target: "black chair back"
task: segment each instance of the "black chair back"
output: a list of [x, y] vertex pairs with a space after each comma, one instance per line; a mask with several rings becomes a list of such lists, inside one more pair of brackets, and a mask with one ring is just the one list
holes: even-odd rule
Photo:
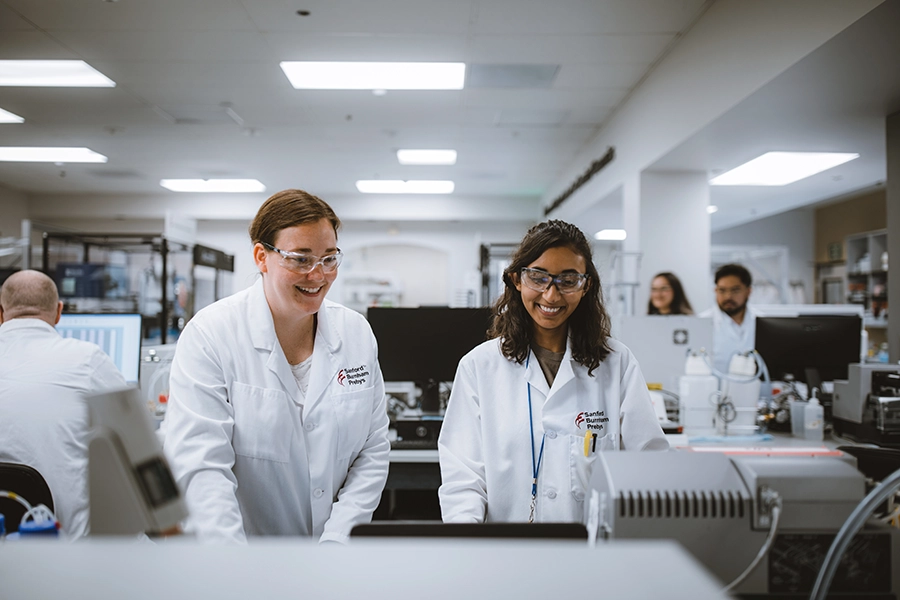
[[[16, 493], [33, 506], [44, 504], [53, 512], [54, 506], [51, 490], [42, 475], [35, 469], [26, 465], [14, 463], [0, 463], [0, 490]], [[10, 498], [0, 497], [0, 514], [4, 515], [7, 534], [18, 531], [20, 522], [26, 511], [25, 506]]]

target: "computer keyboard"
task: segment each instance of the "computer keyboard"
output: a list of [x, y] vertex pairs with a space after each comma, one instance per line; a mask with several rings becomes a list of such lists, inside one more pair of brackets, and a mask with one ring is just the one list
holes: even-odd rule
[[391, 450], [437, 450], [437, 441], [430, 439], [407, 439], [405, 440], [391, 440]]

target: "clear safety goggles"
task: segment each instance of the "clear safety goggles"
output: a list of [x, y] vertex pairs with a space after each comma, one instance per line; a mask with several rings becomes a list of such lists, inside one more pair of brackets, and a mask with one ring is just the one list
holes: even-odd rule
[[531, 289], [542, 293], [549, 289], [550, 285], [555, 285], [558, 291], [562, 294], [570, 294], [582, 290], [589, 276], [581, 273], [573, 273], [551, 274], [539, 269], [529, 268], [521, 268], [521, 282], [526, 286]]
[[319, 257], [311, 254], [281, 250], [265, 242], [261, 242], [263, 246], [277, 253], [281, 256], [280, 265], [291, 272], [302, 274], [306, 274], [310, 272], [320, 265], [326, 273], [335, 271], [342, 262], [343, 254], [339, 248], [335, 253], [323, 257]]

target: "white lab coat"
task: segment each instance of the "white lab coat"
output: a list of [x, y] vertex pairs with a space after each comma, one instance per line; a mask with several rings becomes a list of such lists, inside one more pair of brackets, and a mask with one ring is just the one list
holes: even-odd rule
[[69, 338], [62, 338], [54, 328], [43, 320], [31, 318], [15, 318], [0, 324], [0, 461], [26, 464], [36, 469], [47, 482], [53, 496], [55, 513], [66, 536], [74, 539], [89, 532], [89, 514], [87, 480], [88, 413], [85, 397], [108, 389], [126, 387], [126, 382], [111, 359], [95, 344]]
[[724, 373], [728, 372], [731, 357], [736, 353], [749, 351], [755, 348], [755, 336], [756, 314], [750, 305], [747, 305], [745, 315], [741, 324], [736, 323], [730, 316], [725, 314], [717, 305], [703, 312], [698, 316], [705, 317], [712, 317], [713, 323], [713, 357], [715, 368]]
[[[532, 481], [532, 441], [529, 424], [527, 383], [531, 384], [535, 457], [540, 453], [541, 437], [545, 434], [543, 463], [539, 469], [535, 522], [582, 522], [583, 504], [596, 452], [622, 448], [629, 450], [668, 449], [668, 445], [654, 412], [644, 378], [632, 353], [620, 342], [610, 339], [611, 353], [589, 377], [587, 369], [573, 360], [569, 344], [551, 389], [533, 353], [525, 366], [502, 356], [499, 338], [480, 344], [460, 361], [438, 442], [442, 480], [439, 495], [444, 522], [523, 522], [529, 519]], [[587, 430], [598, 433], [597, 445], [585, 457], [584, 442]]]
[[304, 400], [275, 333], [261, 278], [251, 287], [202, 310], [188, 323], [177, 344], [170, 377], [170, 397], [165, 423], [165, 449], [177, 481], [185, 492], [189, 511], [187, 527], [201, 538], [243, 542], [247, 536], [272, 535], [316, 536], [323, 541], [346, 541], [353, 524], [368, 522], [378, 504], [387, 477], [390, 446], [386, 433], [389, 425], [375, 338], [363, 316], [327, 299], [319, 311], [308, 390]]

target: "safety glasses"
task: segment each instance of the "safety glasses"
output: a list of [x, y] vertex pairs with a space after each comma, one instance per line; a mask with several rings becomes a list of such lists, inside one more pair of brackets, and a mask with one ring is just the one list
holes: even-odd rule
[[589, 276], [587, 274], [577, 273], [550, 274], [540, 269], [530, 268], [521, 268], [520, 274], [521, 282], [526, 286], [531, 289], [542, 293], [549, 289], [550, 285], [555, 285], [558, 291], [562, 294], [569, 294], [577, 292], [583, 288]]
[[322, 266], [324, 272], [332, 272], [336, 270], [341, 263], [343, 255], [339, 248], [335, 253], [323, 257], [319, 257], [311, 254], [281, 250], [265, 242], [261, 242], [264, 247], [279, 254], [281, 257], [280, 265], [291, 272], [302, 274], [306, 274], [315, 269], [318, 265]]

